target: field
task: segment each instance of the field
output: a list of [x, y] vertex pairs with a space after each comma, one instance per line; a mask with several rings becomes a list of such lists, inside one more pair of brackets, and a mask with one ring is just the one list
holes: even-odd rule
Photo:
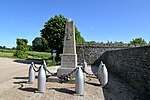
[[[32, 51], [28, 51], [27, 53], [28, 55], [28, 59], [40, 59], [38, 60], [43, 59], [49, 59], [51, 57], [51, 53], [45, 52], [38, 52]], [[15, 50], [10, 50], [4, 49], [0, 49], [0, 57], [14, 58], [16, 58], [14, 55], [14, 53], [17, 51]]]

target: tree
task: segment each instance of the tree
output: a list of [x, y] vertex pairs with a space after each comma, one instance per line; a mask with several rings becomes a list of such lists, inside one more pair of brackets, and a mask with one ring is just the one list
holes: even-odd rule
[[48, 45], [46, 40], [44, 39], [46, 38], [40, 37], [36, 37], [32, 42], [33, 50], [36, 51], [42, 52], [43, 51], [47, 51], [48, 49]]
[[88, 44], [96, 44], [96, 41], [87, 41], [89, 42], [85, 42]]
[[13, 47], [10, 49], [14, 50], [17, 48]]
[[1, 47], [4, 49], [7, 49], [7, 47], [5, 46]]
[[17, 56], [17, 57], [22, 59], [27, 58], [27, 54], [28, 46], [27, 45], [28, 41], [25, 39], [18, 39], [17, 37], [17, 43], [16, 41], [17, 45], [16, 50], [17, 50], [14, 55]]
[[134, 44], [132, 45], [138, 44], [142, 44], [140, 45], [145, 44], [147, 44], [145, 40], [141, 38], [135, 38], [134, 40], [133, 38], [131, 42], [130, 40], [130, 44]]
[[27, 47], [29, 51], [33, 51], [33, 47], [31, 45], [27, 45]]
[[124, 44], [122, 41], [118, 42], [117, 41], [113, 43], [118, 46], [123, 46]]
[[[57, 52], [57, 59], [59, 56], [59, 54], [61, 54], [63, 50], [63, 45], [65, 30], [65, 23], [66, 25], [67, 18], [66, 18], [62, 15], [55, 15], [54, 18], [50, 18], [45, 24], [43, 29], [41, 31], [41, 36], [47, 40], [48, 41], [48, 45], [50, 49], [55, 49]], [[78, 31], [76, 27], [75, 28], [75, 33], [76, 39], [76, 43], [83, 43], [84, 41], [83, 36], [82, 38], [79, 31]]]
[[77, 44], [81, 44], [85, 43], [85, 42], [84, 38], [80, 35], [80, 33], [75, 25], [75, 39]]

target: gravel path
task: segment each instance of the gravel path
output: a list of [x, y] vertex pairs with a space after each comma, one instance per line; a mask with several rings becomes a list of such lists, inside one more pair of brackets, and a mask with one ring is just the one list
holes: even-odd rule
[[[89, 81], [89, 79], [88, 83], [85, 83], [85, 91], [84, 96], [76, 96], [75, 93], [75, 86], [74, 84], [70, 84], [64, 83], [63, 84], [59, 83], [46, 82], [46, 91], [45, 89], [44, 93], [35, 93], [35, 92], [37, 89], [37, 79], [35, 80], [33, 84], [27, 84], [28, 78], [28, 69], [30, 64], [29, 64], [30, 62], [25, 63], [25, 62], [14, 60], [16, 59], [0, 58], [0, 74], [1, 72], [0, 79], [0, 100], [41, 100], [104, 100], [103, 91], [99, 84], [100, 84], [96, 78], [95, 77], [91, 77]], [[53, 72], [57, 72], [56, 71], [59, 66], [55, 66], [57, 67], [49, 67], [49, 70]], [[37, 66], [39, 66], [38, 64]]]
[[[97, 80], [95, 76], [87, 76], [85, 83], [85, 89], [84, 96], [79, 96], [75, 95], [75, 86], [74, 84], [62, 83], [64, 84], [53, 82], [46, 82], [46, 91], [45, 89], [44, 93], [35, 93], [35, 92], [37, 89], [37, 79], [35, 80], [33, 84], [27, 84], [28, 78], [28, 69], [30, 65], [31, 61], [18, 60], [5, 58], [0, 58], [0, 100], [133, 100], [133, 96], [128, 93], [128, 89], [122, 84], [120, 83], [114, 78], [110, 75], [109, 80], [109, 87], [103, 89], [100, 85], [99, 81]], [[57, 67], [49, 67], [48, 69], [52, 72], [56, 72], [58, 67], [60, 66], [55, 66]], [[92, 73], [90, 65], [88, 68], [88, 72], [91, 73]]]

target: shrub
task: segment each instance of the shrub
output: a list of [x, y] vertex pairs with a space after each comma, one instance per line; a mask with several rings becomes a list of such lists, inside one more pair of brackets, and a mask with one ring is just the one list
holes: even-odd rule
[[17, 45], [16, 50], [17, 50], [15, 54], [13, 55], [19, 58], [24, 59], [28, 57], [27, 52], [28, 48], [27, 43], [29, 42], [25, 39], [18, 39], [17, 37], [17, 43], [16, 41]]
[[25, 52], [21, 50], [17, 50], [15, 54], [13, 55], [19, 58], [24, 59], [28, 57], [27, 52]]

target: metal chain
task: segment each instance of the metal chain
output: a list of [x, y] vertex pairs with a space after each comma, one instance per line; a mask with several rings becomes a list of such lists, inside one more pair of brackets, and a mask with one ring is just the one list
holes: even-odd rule
[[[57, 76], [60, 80], [60, 83], [65, 83], [69, 81], [71, 78], [72, 80], [72, 75], [78, 68], [79, 67], [75, 68], [74, 70], [67, 74], [64, 74]], [[46, 71], [53, 76], [56, 76], [56, 73], [52, 73], [45, 67], [43, 67], [45, 71]], [[39, 68], [34, 64], [33, 68], [35, 72], [39, 72], [40, 68], [39, 66]], [[87, 72], [81, 67], [82, 71], [87, 74], [91, 76], [95, 74], [90, 74]], [[36, 69], [35, 70], [35, 68], [36, 68]], [[36, 70], [37, 69], [39, 70]]]
[[60, 79], [60, 83], [65, 83], [69, 81], [71, 78], [72, 80], [72, 75], [78, 68], [78, 67], [74, 69], [74, 70], [67, 74], [63, 74], [59, 76], [56, 76]]
[[93, 75], [95, 74], [90, 74], [83, 69], [83, 67], [81, 67], [82, 71], [88, 75], [92, 76]]
[[53, 76], [55, 75], [55, 73], [51, 73], [46, 67], [43, 67], [45, 71], [46, 71]]
[[[33, 65], [33, 68], [35, 72], [39, 72], [40, 68], [40, 66], [37, 71], [34, 67]], [[36, 66], [36, 68], [37, 68], [37, 67]]]
[[[40, 70], [40, 67], [39, 68], [34, 64], [34, 67], [33, 68], [35, 72], [38, 72]], [[48, 72], [50, 74], [53, 76], [55, 75], [55, 73], [51, 73], [46, 67], [43, 67], [44, 68], [44, 70]], [[37, 71], [36, 69], [38, 69]], [[36, 67], [34, 68], [34, 67]], [[35, 69], [36, 68], [36, 69]]]
[[35, 64], [34, 62], [34, 64], [35, 68], [38, 69], [38, 68]]

